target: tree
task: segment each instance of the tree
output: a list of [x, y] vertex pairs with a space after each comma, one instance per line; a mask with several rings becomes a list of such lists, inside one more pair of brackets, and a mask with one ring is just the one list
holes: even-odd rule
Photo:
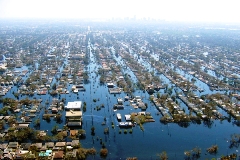
[[97, 152], [95, 148], [91, 148], [87, 150], [87, 153], [90, 155], [95, 156]]
[[62, 115], [61, 114], [57, 114], [56, 117], [55, 117], [57, 122], [60, 123], [62, 120]]
[[211, 154], [216, 154], [218, 150], [218, 146], [216, 145], [214, 145], [210, 147], [207, 149], [207, 153], [208, 152]]
[[2, 115], [7, 116], [8, 114], [8, 107], [4, 107], [0, 109], [0, 115]]
[[34, 154], [35, 154], [40, 151], [38, 149], [37, 146], [33, 145], [32, 145], [29, 147], [29, 151], [30, 151]]
[[201, 153], [201, 149], [199, 147], [195, 147], [194, 149], [193, 147], [193, 157], [200, 158]]
[[168, 152], [164, 151], [159, 154], [158, 155], [160, 159], [161, 160], [167, 160], [168, 158], [167, 153]]
[[78, 135], [81, 137], [85, 137], [86, 131], [83, 129], [79, 129], [78, 131]]
[[95, 133], [95, 127], [93, 125], [91, 128], [91, 134], [94, 135]]
[[101, 75], [100, 79], [100, 83], [103, 84], [105, 82], [105, 78], [104, 75]]
[[52, 121], [51, 120], [50, 117], [51, 116], [47, 114], [47, 116], [46, 114], [43, 118], [48, 122]]
[[86, 102], [84, 102], [83, 105], [83, 112], [86, 112]]
[[79, 148], [77, 151], [77, 155], [76, 153], [77, 158], [83, 160], [87, 158], [87, 149], [83, 148]]
[[158, 91], [157, 96], [158, 100], [160, 97], [160, 93]]
[[6, 121], [2, 120], [0, 122], [0, 129], [4, 129], [5, 122]]
[[63, 141], [64, 139], [64, 133], [62, 132], [61, 132], [57, 133], [58, 134], [54, 137], [59, 141]]
[[15, 139], [16, 138], [18, 142], [22, 142], [27, 140], [30, 139], [31, 139], [31, 138], [34, 134], [34, 130], [30, 128], [24, 128], [22, 129], [17, 131], [15, 135]]
[[56, 83], [54, 83], [52, 87], [53, 90], [56, 90]]
[[108, 154], [108, 150], [106, 148], [102, 148], [100, 151], [100, 155], [102, 158], [106, 158]]
[[188, 160], [192, 159], [191, 158], [191, 151], [185, 151], [184, 153], [186, 157], [185, 159]]
[[57, 134], [57, 132], [58, 126], [56, 125], [52, 128], [52, 132], [51, 130], [52, 134]]
[[83, 74], [84, 83], [85, 82], [87, 82], [89, 77], [88, 74], [88, 72], [86, 70]]
[[34, 125], [34, 126], [39, 127], [40, 125], [40, 118], [39, 118], [35, 120]]

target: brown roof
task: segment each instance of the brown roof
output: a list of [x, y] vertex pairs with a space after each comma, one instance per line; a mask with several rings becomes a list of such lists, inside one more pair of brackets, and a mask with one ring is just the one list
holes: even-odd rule
[[66, 144], [66, 142], [56, 142], [55, 147], [64, 147]]
[[47, 150], [47, 146], [46, 145], [42, 146], [43, 147], [39, 150], [43, 151]]
[[55, 153], [53, 158], [56, 159], [63, 159], [64, 157], [63, 151], [59, 151]]
[[78, 132], [78, 130], [70, 130], [70, 136], [75, 136]]

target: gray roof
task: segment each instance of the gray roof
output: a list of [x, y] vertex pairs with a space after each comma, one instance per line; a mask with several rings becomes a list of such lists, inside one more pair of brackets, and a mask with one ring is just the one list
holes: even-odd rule
[[18, 146], [18, 142], [9, 142], [8, 147], [9, 148], [17, 148]]
[[25, 150], [28, 150], [31, 145], [31, 143], [21, 143], [21, 147]]
[[54, 142], [47, 142], [46, 141], [45, 146], [49, 148], [53, 148], [54, 146]]

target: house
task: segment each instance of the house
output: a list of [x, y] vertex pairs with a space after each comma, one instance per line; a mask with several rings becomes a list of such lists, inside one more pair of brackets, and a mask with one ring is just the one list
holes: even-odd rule
[[8, 147], [9, 148], [15, 149], [18, 148], [19, 145], [18, 142], [9, 142]]
[[65, 106], [65, 110], [81, 111], [82, 101], [75, 101], [73, 102], [68, 102], [67, 106]]
[[32, 143], [21, 143], [21, 148], [24, 150], [28, 150], [30, 148], [31, 144]]
[[114, 84], [112, 83], [107, 83], [107, 87], [109, 88], [113, 88], [114, 86]]
[[108, 88], [110, 94], [120, 94], [121, 93], [121, 89], [117, 87], [118, 88], [110, 88], [109, 86], [109, 90]]
[[15, 126], [15, 129], [19, 129], [28, 128], [29, 127], [29, 123], [17, 123], [19, 124]]
[[3, 158], [4, 156], [4, 159], [8, 160], [12, 160], [13, 159], [13, 155], [9, 152], [4, 152], [2, 156]]
[[2, 143], [4, 144], [0, 144], [0, 150], [3, 150], [7, 148], [8, 144], [6, 143]]
[[138, 107], [142, 109], [142, 110], [146, 110], [146, 106], [143, 102], [139, 102], [138, 105]]
[[56, 142], [55, 147], [54, 146], [53, 150], [63, 150], [66, 145], [66, 142]]
[[48, 157], [49, 155], [45, 152], [40, 151], [42, 152], [39, 153], [39, 157]]
[[3, 138], [6, 134], [7, 133], [0, 133], [0, 138]]
[[117, 101], [119, 105], [122, 104], [123, 104], [123, 99], [119, 97], [118, 99], [117, 97]]
[[32, 146], [36, 146], [39, 150], [42, 148], [42, 143], [33, 143]]
[[65, 147], [66, 146], [66, 142], [56, 142], [55, 147]]
[[47, 150], [44, 152], [41, 151], [39, 154], [39, 157], [51, 157], [52, 155], [52, 150]]
[[45, 145], [43, 145], [40, 150], [41, 151], [46, 151], [47, 150], [47, 146]]
[[55, 107], [52, 108], [52, 113], [55, 114], [53, 113], [58, 113], [58, 109]]
[[65, 116], [67, 120], [67, 125], [70, 126], [81, 126], [82, 118], [82, 111], [77, 111], [69, 110], [71, 111], [66, 111], [66, 116]]
[[131, 115], [129, 114], [127, 115], [125, 115], [126, 122], [127, 121], [131, 121]]
[[70, 136], [76, 136], [78, 134], [78, 130], [70, 130]]
[[47, 148], [54, 148], [54, 142], [46, 142], [45, 145]]
[[64, 152], [62, 151], [57, 151], [59, 152], [55, 152], [53, 158], [55, 160], [65, 159], [64, 158]]

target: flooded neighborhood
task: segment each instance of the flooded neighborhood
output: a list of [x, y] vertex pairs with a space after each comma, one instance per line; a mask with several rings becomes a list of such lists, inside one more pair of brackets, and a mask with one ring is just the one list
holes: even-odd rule
[[0, 159], [125, 159], [131, 160], [138, 159], [220, 159], [228, 160], [239, 159], [240, 129], [240, 27], [235, 25], [188, 23], [176, 23], [146, 19], [137, 21], [124, 20], [98, 21], [42, 21], [33, 20], [28, 22], [19, 20], [15, 21], [2, 20], [0, 24]]

